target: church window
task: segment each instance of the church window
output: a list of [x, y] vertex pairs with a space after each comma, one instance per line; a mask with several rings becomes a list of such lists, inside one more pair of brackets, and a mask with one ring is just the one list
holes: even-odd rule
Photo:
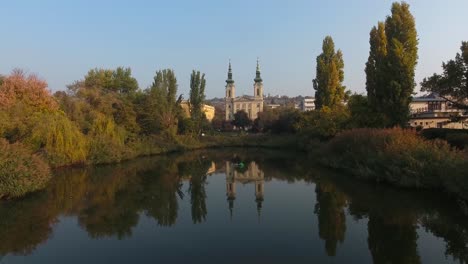
[[257, 96], [260, 96], [260, 91], [257, 87]]
[[246, 107], [245, 103], [243, 103], [242, 106], [243, 109], [247, 108]]
[[237, 109], [240, 109], [240, 104], [237, 104]]
[[231, 91], [229, 89], [228, 94], [229, 94], [228, 97], [231, 97]]

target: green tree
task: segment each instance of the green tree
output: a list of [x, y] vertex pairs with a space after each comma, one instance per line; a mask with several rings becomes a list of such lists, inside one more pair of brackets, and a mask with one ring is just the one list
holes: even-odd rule
[[233, 125], [237, 127], [242, 128], [243, 130], [247, 127], [249, 127], [252, 123], [252, 122], [248, 116], [248, 114], [243, 110], [239, 111], [237, 111], [234, 115], [234, 119], [232, 122]]
[[114, 70], [108, 69], [98, 69], [98, 68], [90, 70], [85, 77], [84, 83], [86, 87], [95, 88], [99, 88], [103, 89], [107, 91], [111, 91], [125, 94], [135, 92], [138, 88], [138, 83], [136, 79], [132, 76], [131, 69], [129, 68], [118, 67], [118, 68]]
[[333, 40], [329, 35], [323, 40], [322, 53], [317, 58], [316, 77], [313, 81], [313, 85], [316, 92], [315, 93], [316, 100], [315, 103], [318, 110], [325, 106], [331, 108], [341, 104], [345, 95], [344, 91], [346, 87], [342, 85], [344, 78], [344, 63], [341, 49], [336, 52]]
[[368, 60], [366, 64], [365, 70], [366, 74], [366, 84], [367, 96], [370, 106], [375, 110], [383, 111], [382, 107], [382, 102], [385, 98], [382, 88], [384, 84], [384, 78], [385, 70], [384, 72], [385, 59], [387, 55], [387, 39], [385, 33], [385, 25], [383, 22], [379, 22], [377, 27], [373, 27], [370, 33], [370, 51]]
[[205, 74], [202, 74], [198, 71], [193, 70], [190, 81], [190, 96], [189, 100], [190, 110], [191, 119], [194, 121], [196, 130], [199, 134], [202, 124], [205, 118], [203, 111], [203, 105], [205, 98], [205, 87], [206, 85]]
[[392, 4], [391, 15], [387, 17], [385, 23], [379, 22], [378, 27], [373, 27], [370, 33], [370, 51], [368, 61], [366, 64], [366, 74], [367, 78], [366, 87], [368, 93], [370, 105], [375, 112], [383, 114], [383, 119], [382, 126], [386, 126], [405, 125], [409, 116], [409, 105], [415, 85], [414, 76], [418, 58], [418, 41], [414, 18], [409, 9], [409, 5], [404, 2], [400, 3], [396, 2]]
[[141, 104], [141, 109], [139, 117], [139, 122], [146, 134], [155, 133], [167, 132], [173, 136], [177, 130], [177, 118], [180, 113], [180, 109], [179, 104], [176, 99], [177, 89], [177, 80], [173, 70], [166, 69], [156, 72], [152, 86], [145, 91], [143, 102]]
[[461, 53], [457, 53], [455, 59], [454, 59], [442, 64], [443, 72], [442, 74], [438, 74], [434, 73], [431, 77], [424, 78], [421, 84], [421, 90], [423, 91], [434, 92], [453, 103], [458, 107], [468, 109], [468, 105], [467, 101], [468, 97], [468, 42], [463, 41], [461, 47]]
[[350, 115], [350, 127], [354, 128], [373, 127], [379, 127], [381, 124], [384, 117], [380, 114], [373, 111], [371, 107], [369, 102], [370, 98], [359, 94], [355, 94], [350, 96], [347, 105]]

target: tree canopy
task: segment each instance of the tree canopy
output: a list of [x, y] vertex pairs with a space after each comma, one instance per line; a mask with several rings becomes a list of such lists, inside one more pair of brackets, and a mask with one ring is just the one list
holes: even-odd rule
[[443, 71], [440, 75], [435, 73], [431, 76], [423, 79], [421, 83], [421, 90], [436, 93], [440, 96], [445, 98], [454, 103], [459, 107], [468, 109], [468, 42], [463, 40], [461, 47], [461, 53], [457, 53], [454, 59], [450, 60], [441, 64]]
[[317, 58], [316, 77], [313, 81], [313, 86], [315, 90], [315, 97], [316, 99], [315, 104], [317, 109], [320, 109], [325, 106], [332, 108], [341, 104], [345, 96], [345, 87], [342, 83], [344, 79], [344, 65], [343, 56], [341, 50], [336, 51], [332, 37], [328, 36], [323, 40], [322, 53]]
[[372, 111], [383, 114], [382, 126], [386, 126], [405, 125], [409, 116], [409, 105], [415, 85], [414, 77], [418, 58], [418, 41], [414, 18], [409, 9], [409, 5], [404, 2], [400, 3], [396, 2], [392, 4], [391, 15], [387, 17], [385, 23], [379, 22], [377, 27], [373, 27], [370, 33], [370, 51], [368, 60], [366, 64], [366, 87], [369, 103]]

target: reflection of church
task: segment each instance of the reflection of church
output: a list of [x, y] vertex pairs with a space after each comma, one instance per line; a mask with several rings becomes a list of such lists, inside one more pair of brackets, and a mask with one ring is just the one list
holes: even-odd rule
[[262, 205], [264, 198], [264, 173], [255, 162], [251, 162], [251, 163], [242, 168], [231, 162], [227, 161], [226, 164], [226, 185], [227, 199], [229, 204], [229, 208], [232, 218], [232, 211], [234, 207], [234, 201], [236, 198], [236, 183], [240, 183], [244, 184], [255, 183], [255, 200], [257, 204], [257, 211], [260, 217]]

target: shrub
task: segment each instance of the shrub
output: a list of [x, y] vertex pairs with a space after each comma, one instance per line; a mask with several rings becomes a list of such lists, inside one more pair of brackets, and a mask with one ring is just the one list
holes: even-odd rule
[[424, 138], [429, 139], [440, 139], [447, 140], [447, 142], [451, 145], [460, 149], [464, 149], [468, 144], [468, 130], [453, 129], [437, 128], [430, 128], [432, 129], [428, 129], [422, 130], [421, 134]]
[[332, 167], [347, 170], [357, 177], [377, 181], [384, 181], [398, 186], [411, 187], [442, 189], [468, 198], [468, 178], [465, 174], [468, 164], [468, 159], [464, 153], [453, 149], [446, 142], [438, 140], [428, 141], [418, 136], [416, 132], [397, 128], [393, 129], [356, 129], [343, 132], [339, 134], [324, 147], [322, 162]]
[[0, 197], [19, 197], [29, 193], [43, 188], [50, 178], [50, 171], [48, 166], [39, 156], [34, 154], [23, 145], [19, 143], [9, 144], [5, 139], [0, 139]]

